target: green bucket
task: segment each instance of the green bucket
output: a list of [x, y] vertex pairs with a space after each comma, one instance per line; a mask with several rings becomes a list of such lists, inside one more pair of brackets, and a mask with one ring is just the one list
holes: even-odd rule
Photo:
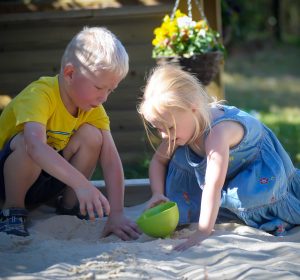
[[148, 209], [138, 218], [136, 222], [139, 228], [146, 234], [152, 237], [159, 238], [164, 238], [169, 236], [176, 228], [178, 224], [179, 218], [179, 213], [177, 203], [170, 201], [158, 205], [152, 208]]

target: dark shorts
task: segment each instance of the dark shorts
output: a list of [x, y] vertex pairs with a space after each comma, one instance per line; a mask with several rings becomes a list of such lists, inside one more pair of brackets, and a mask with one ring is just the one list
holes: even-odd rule
[[[27, 193], [25, 199], [25, 206], [34, 206], [39, 204], [44, 203], [54, 198], [60, 194], [66, 186], [65, 184], [50, 175], [42, 170], [42, 171], [38, 178], [30, 188]], [[5, 200], [5, 196], [4, 171], [4, 164], [7, 158], [11, 153], [10, 145], [11, 139], [3, 148], [0, 152], [0, 200]]]

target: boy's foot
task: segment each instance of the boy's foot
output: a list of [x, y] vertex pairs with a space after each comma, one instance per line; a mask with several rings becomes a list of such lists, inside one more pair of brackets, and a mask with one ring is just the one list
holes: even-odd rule
[[29, 232], [27, 230], [25, 226], [25, 220], [28, 215], [28, 211], [26, 209], [22, 208], [6, 208], [8, 209], [4, 209], [0, 210], [0, 232], [5, 232], [5, 233], [24, 237], [29, 236]]

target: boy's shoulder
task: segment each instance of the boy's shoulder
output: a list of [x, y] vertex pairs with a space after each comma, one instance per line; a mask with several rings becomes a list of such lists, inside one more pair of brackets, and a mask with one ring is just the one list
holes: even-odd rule
[[60, 94], [59, 91], [58, 76], [56, 76], [50, 77], [46, 76], [44, 77], [40, 77], [39, 79], [32, 82], [19, 93], [16, 97], [16, 99], [22, 100], [25, 98], [26, 100], [31, 99], [41, 100], [42, 99], [54, 100], [58, 98]]
[[55, 108], [57, 105], [60, 97], [58, 81], [58, 76], [52, 77], [42, 77], [32, 82], [28, 85], [13, 99], [8, 107], [15, 108], [15, 110], [22, 110], [25, 108], [29, 107], [38, 109], [43, 108]]
[[34, 91], [38, 91], [43, 90], [47, 91], [48, 90], [56, 91], [59, 90], [58, 77], [59, 76], [43, 76], [45, 77], [40, 77], [39, 79], [34, 81], [27, 86], [23, 91], [29, 90]]

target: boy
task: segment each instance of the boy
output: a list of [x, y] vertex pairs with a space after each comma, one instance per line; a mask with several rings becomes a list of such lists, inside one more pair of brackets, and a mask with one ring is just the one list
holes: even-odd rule
[[[99, 27], [85, 28], [74, 37], [68, 45], [62, 57], [60, 74], [54, 77], [43, 77], [27, 86], [18, 96], [13, 99], [3, 112], [0, 118], [0, 199], [4, 201], [3, 208], [0, 212], [0, 231], [19, 236], [29, 236], [25, 223], [25, 219], [27, 215], [26, 206], [42, 203], [62, 193], [56, 209], [58, 214], [88, 215], [91, 220], [95, 219], [95, 212], [101, 218], [105, 214], [109, 215], [103, 232], [103, 236], [114, 233], [123, 240], [138, 239], [139, 232], [135, 223], [129, 220], [123, 215], [124, 183], [123, 170], [119, 156], [109, 129], [109, 119], [102, 105], [128, 72], [128, 56], [125, 49], [119, 40], [107, 29]], [[109, 203], [99, 190], [91, 184], [89, 180], [98, 162], [101, 165], [106, 183]]]

